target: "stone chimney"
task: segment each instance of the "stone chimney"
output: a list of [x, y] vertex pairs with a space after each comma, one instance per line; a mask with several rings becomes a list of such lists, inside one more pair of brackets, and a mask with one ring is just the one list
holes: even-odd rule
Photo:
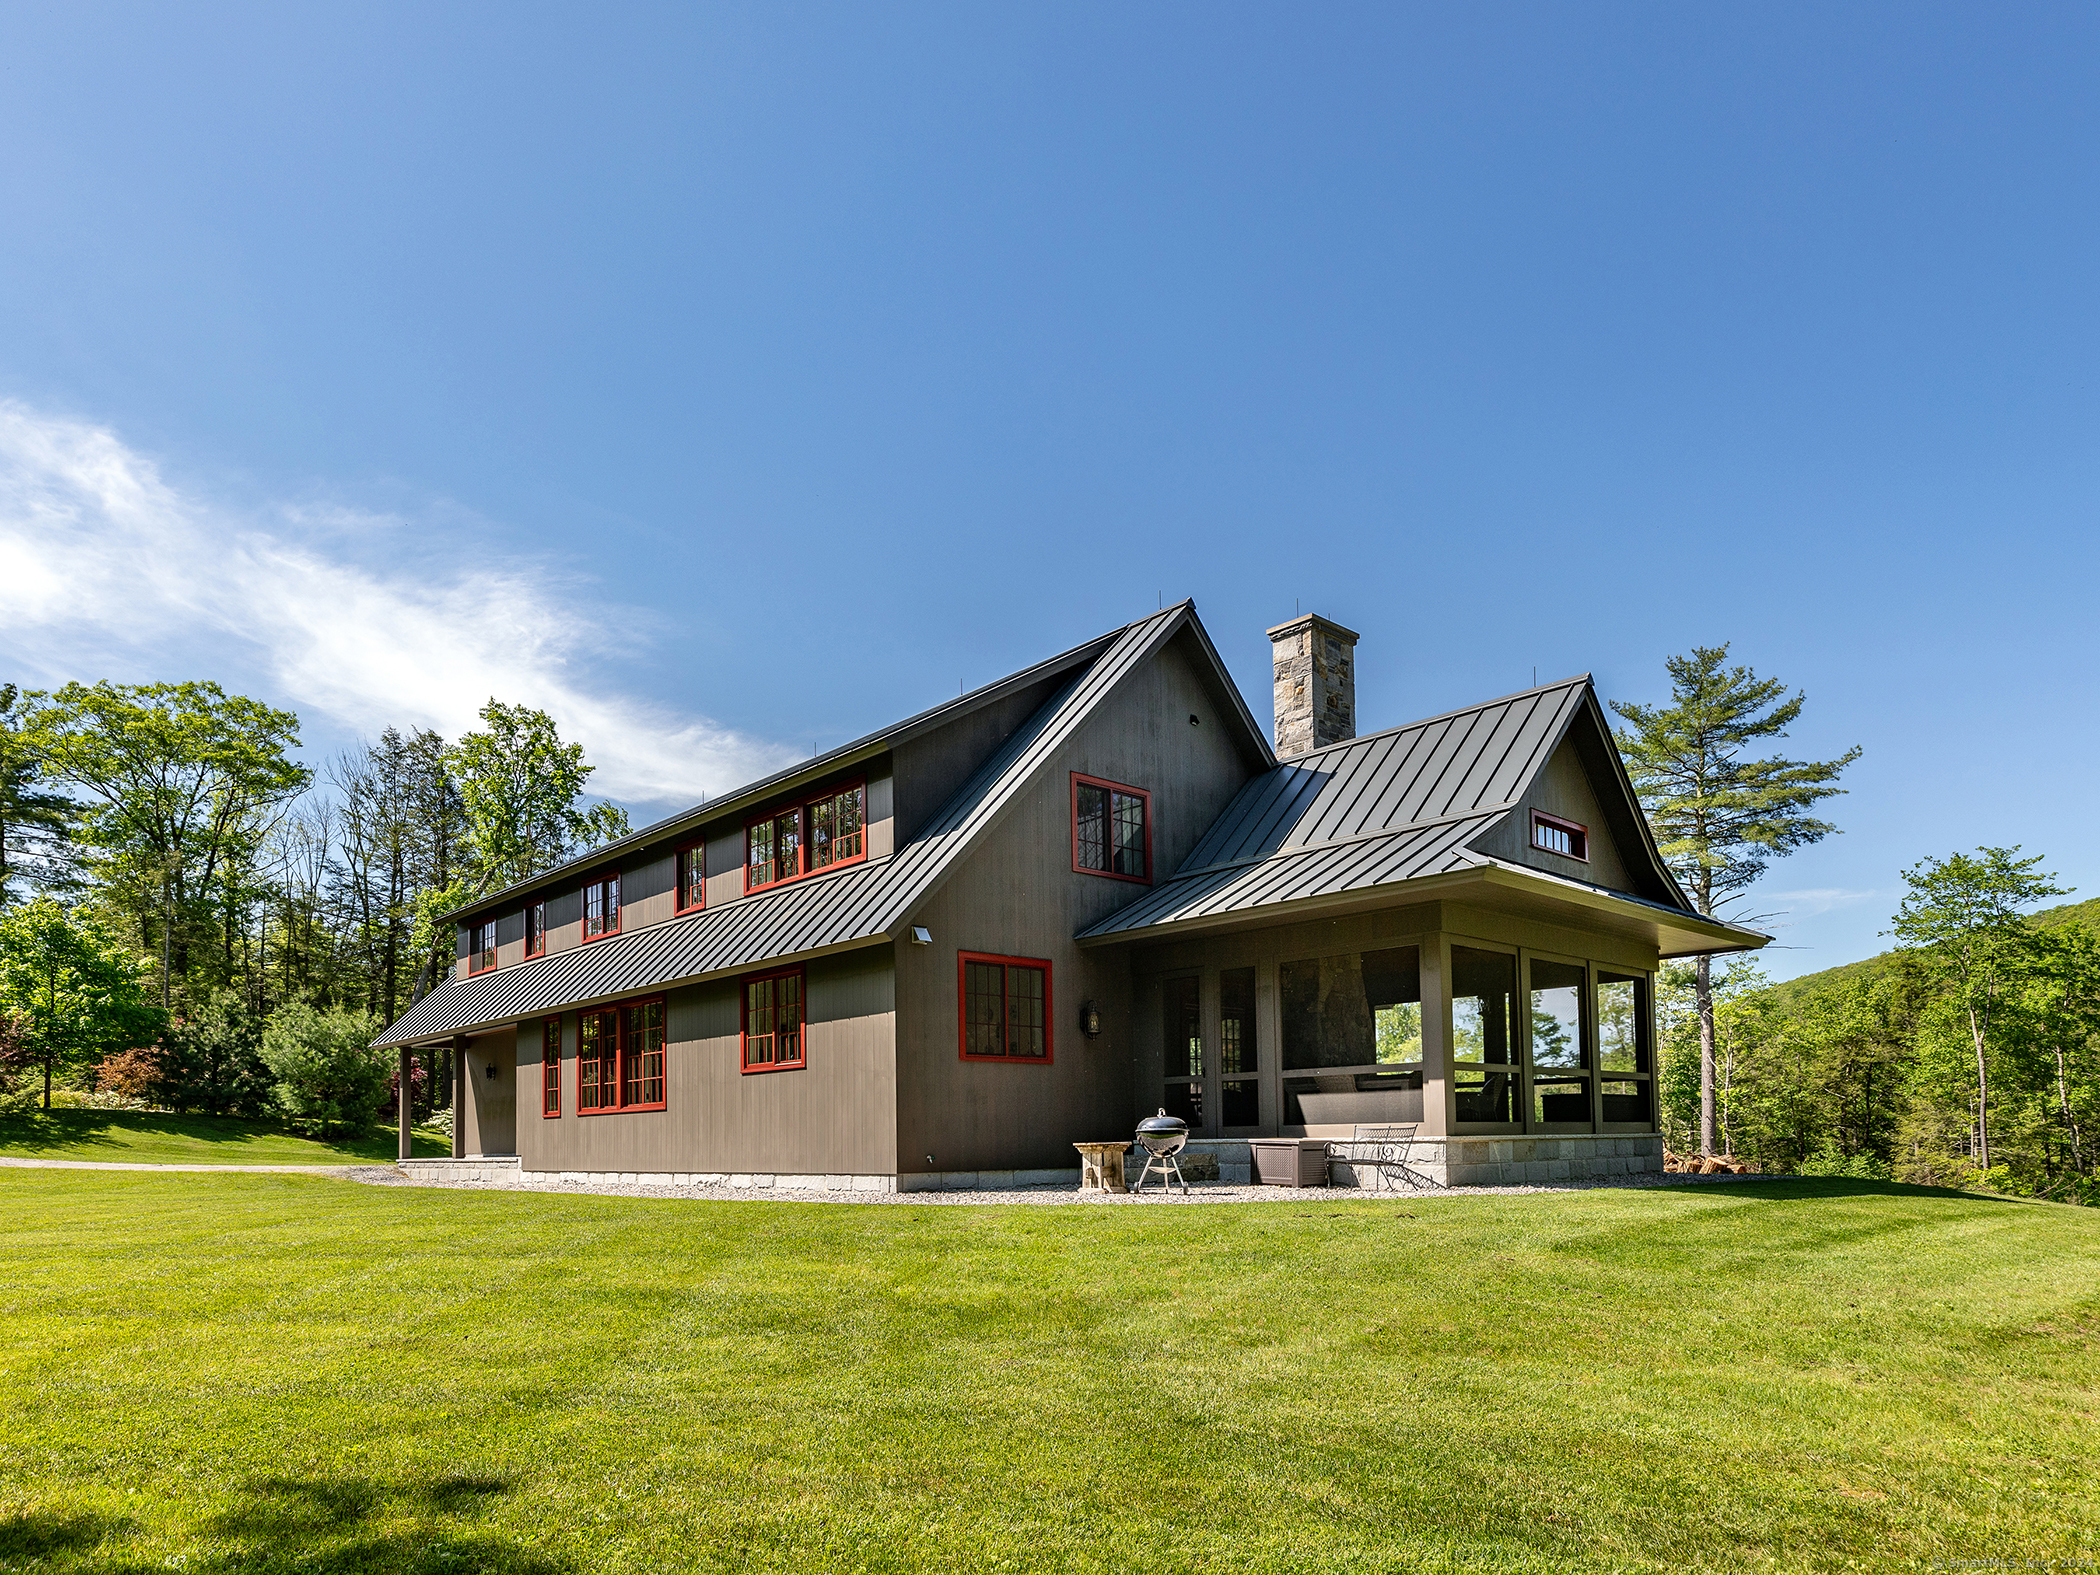
[[1355, 737], [1354, 648], [1358, 634], [1315, 614], [1306, 614], [1268, 630], [1274, 657], [1274, 743], [1278, 758], [1286, 758]]

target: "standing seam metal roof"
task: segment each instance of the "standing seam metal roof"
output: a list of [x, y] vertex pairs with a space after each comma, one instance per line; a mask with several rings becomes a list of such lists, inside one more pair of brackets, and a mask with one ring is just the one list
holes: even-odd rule
[[888, 938], [1002, 814], [1114, 687], [1193, 619], [1193, 608], [1185, 602], [1125, 628], [1082, 674], [1036, 713], [951, 799], [917, 836], [890, 856], [825, 876], [810, 877], [777, 892], [748, 896], [679, 920], [591, 943], [444, 985], [421, 998], [373, 1043], [382, 1048], [478, 1029], [611, 997]]
[[1169, 881], [1081, 932], [1081, 939], [1098, 939], [1156, 926], [1395, 883], [1494, 863], [1470, 847], [1515, 808], [1584, 709], [1595, 704], [1584, 675], [1292, 758], [1244, 787]]

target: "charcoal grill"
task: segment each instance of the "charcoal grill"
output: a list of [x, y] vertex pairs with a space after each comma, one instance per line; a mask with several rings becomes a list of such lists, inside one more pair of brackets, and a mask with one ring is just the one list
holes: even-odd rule
[[1155, 1116], [1141, 1121], [1136, 1128], [1137, 1142], [1147, 1151], [1147, 1159], [1134, 1191], [1141, 1193], [1147, 1178], [1157, 1165], [1162, 1181], [1162, 1190], [1169, 1188], [1168, 1176], [1178, 1183], [1185, 1195], [1189, 1190], [1178, 1164], [1178, 1155], [1185, 1147], [1189, 1138], [1187, 1121], [1168, 1115], [1162, 1107]]

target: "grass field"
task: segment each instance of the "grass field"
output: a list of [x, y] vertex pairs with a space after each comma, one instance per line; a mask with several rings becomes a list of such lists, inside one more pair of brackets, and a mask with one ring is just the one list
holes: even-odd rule
[[[322, 1142], [290, 1132], [279, 1124], [202, 1116], [76, 1107], [0, 1114], [0, 1156], [141, 1163], [212, 1164], [306, 1164], [325, 1165], [389, 1163], [397, 1157], [397, 1127], [383, 1125], [364, 1137]], [[450, 1139], [440, 1132], [417, 1129], [411, 1136], [416, 1155], [442, 1156], [450, 1152]]]
[[357, 1186], [318, 1178], [0, 1170], [0, 1566], [9, 1570], [382, 1572], [735, 1570], [1502, 1571], [1913, 1569], [2020, 1560], [2099, 1561], [2100, 1212], [1839, 1181], [1384, 1202], [1312, 1193], [1280, 1205], [1090, 1208], [710, 1204]]

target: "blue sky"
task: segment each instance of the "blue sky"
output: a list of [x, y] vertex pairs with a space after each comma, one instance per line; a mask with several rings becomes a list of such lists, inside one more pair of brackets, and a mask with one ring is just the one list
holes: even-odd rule
[[2100, 762], [2093, 669], [2100, 12], [2067, 6], [479, 7], [13, 7], [0, 22], [0, 658], [14, 679], [209, 677], [299, 708], [316, 756], [392, 721], [459, 730], [489, 693], [549, 706], [638, 816], [678, 806], [1192, 594], [1258, 715], [1266, 715], [1267, 627], [1301, 604], [1359, 629], [1359, 716], [1366, 731], [1585, 669], [1608, 697], [1659, 698], [1666, 654], [1717, 641], [1810, 696], [1791, 752], [1865, 751], [1833, 813], [1846, 834], [1777, 865], [1751, 907], [1776, 915], [1781, 976], [1875, 951], [1906, 863], [1962, 846], [2018, 842], [2100, 895], [2100, 853], [2082, 829]]

